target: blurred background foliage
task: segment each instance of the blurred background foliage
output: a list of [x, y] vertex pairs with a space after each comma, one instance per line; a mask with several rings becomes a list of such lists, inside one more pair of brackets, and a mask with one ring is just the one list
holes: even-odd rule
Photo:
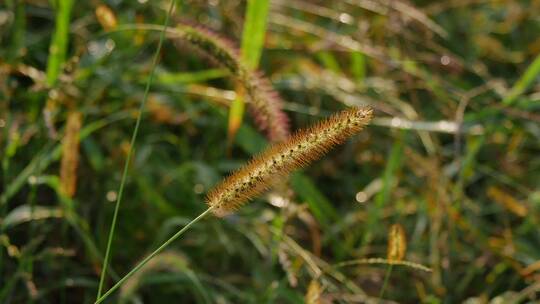
[[[284, 99], [292, 131], [348, 106], [371, 105], [376, 113], [371, 127], [289, 181], [290, 187], [269, 193], [224, 219], [208, 217], [132, 278], [112, 300], [130, 303], [304, 303], [533, 303], [540, 295], [540, 48], [540, 1], [494, 0], [409, 1], [403, 0], [275, 0], [255, 6], [256, 18], [246, 18], [246, 0], [178, 1], [171, 27], [183, 20], [210, 29], [242, 49], [242, 58], [251, 69], [258, 65]], [[143, 29], [144, 24], [162, 25], [169, 1], [140, 1], [7, 0], [0, 2], [0, 192], [0, 303], [93, 303], [115, 201], [137, 111], [160, 33]], [[109, 286], [170, 235], [204, 210], [204, 192], [268, 144], [247, 113], [243, 118], [243, 94], [229, 72], [174, 38], [165, 40], [135, 148], [113, 245]], [[393, 259], [422, 264], [433, 271], [388, 264]], [[252, 26], [250, 34], [241, 34], [246, 26]]]

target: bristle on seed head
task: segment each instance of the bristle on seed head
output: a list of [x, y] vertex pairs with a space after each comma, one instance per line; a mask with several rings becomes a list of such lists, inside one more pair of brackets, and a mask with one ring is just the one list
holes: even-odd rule
[[372, 119], [372, 110], [367, 107], [355, 107], [340, 112], [310, 127], [299, 131], [283, 142], [273, 145], [254, 158], [247, 164], [227, 177], [208, 193], [206, 201], [214, 214], [218, 216], [223, 216], [233, 212], [251, 199], [263, 193], [276, 182], [295, 170], [306, 166], [326, 153], [334, 146], [342, 143], [349, 137], [360, 131]]

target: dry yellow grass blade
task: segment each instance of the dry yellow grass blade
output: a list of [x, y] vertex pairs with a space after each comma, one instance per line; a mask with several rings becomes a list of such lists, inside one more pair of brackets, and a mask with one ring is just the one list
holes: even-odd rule
[[405, 256], [407, 246], [407, 242], [405, 232], [403, 228], [400, 224], [395, 224], [390, 227], [388, 236], [387, 259], [390, 261], [395, 262], [402, 261]]
[[508, 193], [497, 187], [492, 186], [487, 189], [487, 196], [511, 212], [521, 217], [525, 217], [527, 214], [527, 208], [520, 202]]
[[321, 287], [318, 281], [316, 280], [312, 280], [309, 285], [305, 296], [305, 303], [308, 304], [320, 304], [321, 302], [321, 291], [322, 293]]
[[540, 271], [540, 260], [537, 261], [532, 263], [528, 265], [520, 271], [520, 274], [524, 276], [528, 276], [531, 275], [536, 272]]
[[77, 179], [77, 170], [79, 162], [79, 145], [80, 141], [79, 134], [80, 133], [82, 116], [80, 112], [74, 111], [68, 114], [65, 130], [65, 134], [62, 143], [62, 155], [60, 173], [60, 189], [65, 196], [69, 197], [73, 197], [76, 191]]
[[117, 19], [115, 14], [113, 10], [107, 6], [103, 4], [99, 4], [95, 10], [95, 14], [98, 21], [105, 31], [110, 31], [115, 29], [117, 25]]

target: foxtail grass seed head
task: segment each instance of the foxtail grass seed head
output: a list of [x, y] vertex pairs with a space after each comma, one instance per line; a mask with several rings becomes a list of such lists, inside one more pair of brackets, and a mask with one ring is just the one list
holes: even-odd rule
[[218, 216], [224, 216], [234, 211], [251, 199], [261, 194], [278, 181], [296, 169], [306, 166], [326, 153], [333, 147], [344, 142], [349, 137], [360, 131], [372, 118], [372, 110], [367, 107], [354, 107], [341, 112], [306, 129], [301, 130], [283, 142], [275, 144], [251, 160], [248, 164], [234, 172], [207, 194], [206, 203], [211, 207], [214, 214]]
[[228, 69], [231, 74], [238, 80], [245, 90], [250, 111], [258, 128], [265, 132], [271, 142], [281, 142], [290, 136], [289, 130], [288, 119], [282, 109], [283, 101], [278, 92], [274, 90], [270, 81], [259, 71], [254, 71], [246, 67], [242, 62], [239, 50], [234, 43], [203, 27], [191, 25], [187, 23], [180, 23], [173, 32], [180, 38], [191, 46], [205, 54], [211, 61]]

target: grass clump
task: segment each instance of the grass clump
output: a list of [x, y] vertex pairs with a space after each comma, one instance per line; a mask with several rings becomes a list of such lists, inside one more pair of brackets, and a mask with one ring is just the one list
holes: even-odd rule
[[[187, 303], [437, 303], [488, 302], [521, 303], [538, 301], [540, 197], [539, 127], [539, 1], [332, 1], [283, 0], [181, 1], [34, 1], [0, 0], [0, 303], [94, 303], [99, 293], [99, 301], [165, 303], [179, 299]], [[326, 118], [367, 108], [374, 109], [369, 130], [346, 140], [346, 125]], [[318, 132], [340, 140], [339, 150], [305, 132], [290, 138], [291, 130], [304, 130], [327, 120]], [[243, 101], [252, 119], [242, 119]]]

